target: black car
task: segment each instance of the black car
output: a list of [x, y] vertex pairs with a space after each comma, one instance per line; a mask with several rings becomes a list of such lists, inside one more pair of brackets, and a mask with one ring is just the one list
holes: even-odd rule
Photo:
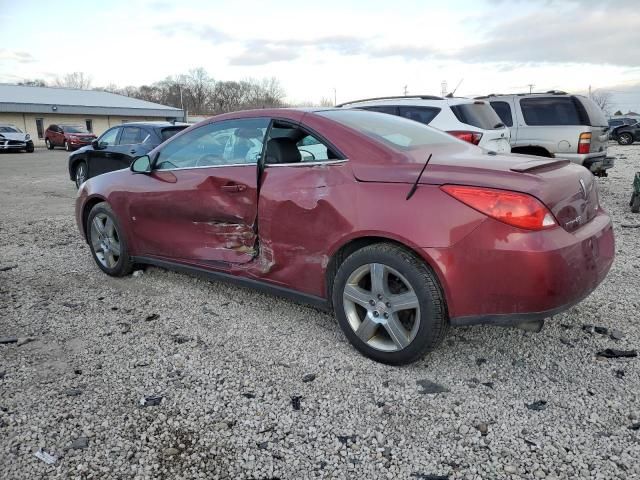
[[132, 122], [110, 128], [90, 144], [70, 154], [68, 163], [70, 179], [75, 182], [77, 187], [90, 178], [101, 174], [129, 167], [132, 161], [136, 158], [144, 155], [169, 138], [190, 125], [183, 123], [159, 122]]
[[613, 129], [611, 133], [611, 138], [617, 141], [621, 145], [630, 145], [637, 141], [640, 141], [640, 123], [636, 123], [632, 125], [627, 125], [619, 126]]

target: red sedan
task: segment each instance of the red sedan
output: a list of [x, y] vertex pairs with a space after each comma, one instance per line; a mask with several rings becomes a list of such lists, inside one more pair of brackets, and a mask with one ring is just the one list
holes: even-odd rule
[[562, 160], [495, 154], [408, 119], [373, 112], [335, 109], [315, 110], [276, 109], [230, 113], [211, 118], [187, 129], [133, 162], [131, 168], [93, 177], [80, 188], [76, 206], [77, 223], [99, 267], [109, 275], [124, 276], [137, 264], [150, 264], [230, 281], [333, 310], [347, 337], [358, 350], [376, 360], [392, 364], [411, 363], [438, 345], [450, 325], [492, 324], [503, 325], [540, 324], [543, 319], [565, 310], [588, 295], [605, 277], [615, 256], [611, 220], [600, 206], [594, 177], [584, 168]]

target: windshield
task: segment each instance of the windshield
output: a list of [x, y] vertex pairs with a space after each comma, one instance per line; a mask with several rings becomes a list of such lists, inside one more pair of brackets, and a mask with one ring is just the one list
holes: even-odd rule
[[78, 126], [68, 126], [64, 125], [66, 126], [61, 126], [61, 127], [65, 133], [89, 133], [85, 128]]
[[345, 110], [330, 110], [317, 112], [318, 115], [328, 118], [396, 149], [407, 150], [434, 144], [448, 144], [460, 142], [450, 135], [417, 122], [400, 117], [383, 113], [351, 109]]
[[0, 126], [0, 133], [22, 133], [21, 130], [16, 127], [10, 126]]
[[188, 126], [178, 126], [174, 127], [171, 127], [165, 128], [161, 130], [161, 136], [163, 141], [164, 141], [170, 138], [174, 135], [176, 134], [187, 127]]

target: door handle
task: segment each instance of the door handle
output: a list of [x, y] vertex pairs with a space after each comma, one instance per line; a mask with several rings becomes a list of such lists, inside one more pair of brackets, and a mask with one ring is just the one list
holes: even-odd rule
[[223, 191], [232, 193], [239, 192], [246, 190], [247, 186], [242, 184], [230, 184], [222, 186]]

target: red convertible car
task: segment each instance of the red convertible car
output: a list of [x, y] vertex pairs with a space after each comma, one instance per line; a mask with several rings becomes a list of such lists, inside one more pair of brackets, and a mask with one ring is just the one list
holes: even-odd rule
[[185, 130], [133, 162], [130, 168], [91, 178], [80, 188], [76, 206], [77, 223], [99, 267], [110, 276], [127, 275], [135, 264], [149, 264], [224, 279], [333, 310], [344, 333], [358, 350], [376, 360], [394, 365], [414, 361], [438, 345], [450, 325], [536, 325], [585, 298], [605, 277], [615, 256], [611, 221], [599, 204], [596, 184], [590, 171], [567, 161], [517, 155], [498, 155], [411, 120], [375, 112], [333, 109], [319, 110], [267, 109], [232, 113], [210, 118]]

